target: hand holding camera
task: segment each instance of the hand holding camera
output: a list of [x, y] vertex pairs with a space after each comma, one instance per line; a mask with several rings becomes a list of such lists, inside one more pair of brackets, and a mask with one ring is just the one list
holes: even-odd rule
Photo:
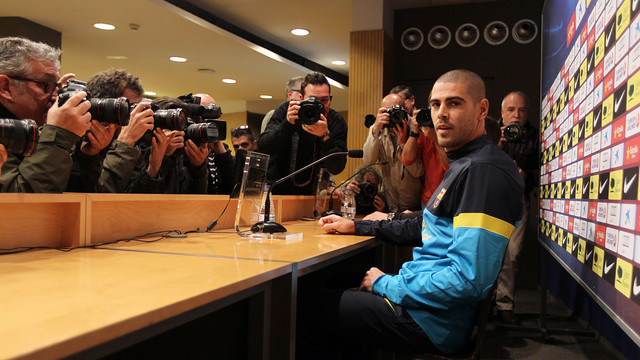
[[194, 167], [198, 167], [202, 165], [206, 159], [208, 155], [208, 150], [207, 143], [203, 143], [199, 146], [194, 143], [190, 138], [185, 143], [184, 150], [189, 160], [190, 164]]
[[89, 130], [86, 134], [81, 145], [80, 149], [85, 155], [92, 156], [97, 155], [100, 151], [108, 146], [111, 142], [115, 133], [117, 127], [114, 123], [107, 124], [106, 127], [96, 120], [91, 120], [91, 124]]
[[184, 146], [185, 141], [184, 137], [185, 133], [183, 131], [173, 130], [161, 129], [167, 137], [171, 137], [171, 139], [166, 147], [165, 156], [171, 156], [177, 149], [185, 147]]
[[153, 132], [154, 135], [151, 140], [152, 145], [152, 149], [148, 160], [149, 164], [147, 170], [150, 177], [155, 178], [160, 168], [165, 154], [169, 145], [174, 139], [175, 133], [158, 128], [156, 128]]
[[136, 105], [130, 115], [130, 120], [128, 125], [123, 127], [118, 137], [118, 140], [131, 146], [132, 146], [148, 131], [152, 131], [154, 127], [154, 113], [149, 102], [141, 102]]
[[88, 111], [91, 107], [91, 103], [87, 101], [84, 101], [87, 93], [83, 91], [78, 91], [61, 105], [59, 101], [54, 103], [52, 107], [49, 109], [47, 117], [47, 124], [63, 128], [79, 136], [83, 136], [90, 127], [91, 115]]

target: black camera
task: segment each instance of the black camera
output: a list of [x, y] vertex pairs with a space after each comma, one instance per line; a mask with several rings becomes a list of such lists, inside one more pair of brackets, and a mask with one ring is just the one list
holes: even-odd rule
[[300, 102], [300, 107], [298, 111], [298, 118], [302, 124], [311, 125], [315, 124], [320, 119], [324, 109], [324, 105], [318, 100], [315, 97], [311, 96], [306, 99]]
[[169, 130], [177, 130], [181, 131], [186, 128], [187, 122], [187, 118], [184, 112], [180, 107], [176, 109], [159, 109], [154, 112], [154, 127]]
[[356, 196], [356, 202], [359, 206], [364, 207], [368, 207], [372, 205], [375, 198], [378, 193], [377, 185], [375, 185], [369, 181], [365, 181], [359, 184], [360, 192]]
[[389, 109], [385, 112], [390, 115], [390, 119], [389, 123], [384, 125], [385, 128], [394, 128], [398, 125], [402, 124], [403, 121], [408, 118], [406, 110], [405, 110], [399, 105], [394, 105]]
[[39, 138], [39, 132], [37, 124], [34, 120], [30, 120], [0, 119], [0, 144], [4, 145], [8, 153], [29, 157], [36, 149]]
[[116, 98], [91, 98], [85, 82], [69, 79], [66, 86], [59, 91], [58, 100], [58, 105], [61, 106], [71, 97], [77, 93], [83, 91], [87, 93], [87, 98], [84, 98], [92, 104], [89, 110], [93, 120], [125, 126], [128, 125], [130, 116], [130, 108], [128, 100], [124, 97]]
[[431, 114], [431, 110], [429, 107], [422, 109], [420, 109], [416, 116], [416, 120], [420, 127], [427, 127], [434, 128], [434, 125], [433, 120]]
[[178, 96], [178, 99], [184, 102], [188, 105], [186, 109], [187, 113], [185, 114], [195, 122], [198, 123], [204, 119], [205, 121], [211, 119], [218, 119], [221, 117], [222, 113], [221, 107], [214, 104], [201, 105], [201, 98], [198, 96], [194, 96], [190, 94]]
[[503, 133], [505, 138], [507, 142], [516, 143], [521, 142], [525, 142], [527, 138], [527, 131], [525, 127], [521, 125], [516, 124], [512, 124], [505, 127]]
[[185, 130], [185, 140], [190, 139], [197, 145], [205, 143], [212, 143], [217, 141], [226, 140], [226, 122], [221, 120], [215, 120], [211, 119], [201, 123], [190, 123]]

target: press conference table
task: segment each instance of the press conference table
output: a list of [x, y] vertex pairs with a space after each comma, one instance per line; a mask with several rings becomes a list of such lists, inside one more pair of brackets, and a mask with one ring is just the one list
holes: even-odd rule
[[187, 238], [165, 239], [152, 243], [122, 243], [89, 249], [80, 249], [65, 253], [54, 250], [44, 250], [0, 256], [0, 358], [59, 358], [73, 355], [92, 358], [106, 355], [244, 299], [259, 302], [250, 315], [258, 329], [247, 335], [251, 358], [293, 358], [295, 343], [295, 305], [298, 277], [368, 250], [378, 251], [379, 241], [366, 237], [324, 234], [317, 224], [308, 222], [285, 223], [290, 232], [303, 232], [302, 241], [265, 240], [247, 239], [230, 232], [194, 233]]

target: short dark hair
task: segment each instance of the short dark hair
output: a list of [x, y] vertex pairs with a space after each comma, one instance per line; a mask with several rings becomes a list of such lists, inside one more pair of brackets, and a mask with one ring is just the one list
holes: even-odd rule
[[406, 98], [410, 98], [414, 96], [414, 93], [412, 88], [408, 86], [404, 85], [397, 85], [390, 90], [389, 94], [399, 94], [401, 93]]
[[485, 118], [485, 130], [487, 134], [496, 145], [497, 145], [500, 139], [501, 135], [501, 130], [498, 122], [499, 121], [494, 118], [488, 115]]
[[324, 74], [317, 72], [314, 72], [307, 74], [304, 78], [303, 82], [301, 84], [301, 93], [304, 98], [304, 95], [305, 87], [310, 84], [315, 85], [325, 85], [329, 86], [329, 93], [331, 93], [331, 88], [329, 83], [327, 79]]
[[256, 141], [255, 140], [252, 130], [251, 130], [248, 125], [242, 125], [231, 130], [231, 134], [232, 138], [238, 138], [242, 136], [247, 136], [250, 142]]
[[98, 73], [92, 76], [87, 83], [87, 87], [92, 97], [103, 98], [112, 98], [121, 97], [126, 89], [130, 89], [136, 92], [140, 95], [144, 94], [144, 89], [140, 83], [139, 78], [123, 69], [116, 69], [112, 68]]

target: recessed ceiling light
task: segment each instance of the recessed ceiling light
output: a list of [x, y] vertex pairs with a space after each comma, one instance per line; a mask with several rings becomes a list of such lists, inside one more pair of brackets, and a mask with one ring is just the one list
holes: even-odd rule
[[187, 59], [183, 57], [173, 56], [169, 58], [171, 61], [178, 62], [186, 62], [187, 60]]
[[222, 81], [223, 83], [234, 84], [236, 83], [236, 80], [234, 79], [222, 79]]
[[105, 30], [114, 30], [115, 28], [115, 26], [111, 24], [101, 23], [95, 23], [93, 26], [98, 29]]
[[345, 65], [346, 63], [345, 61], [341, 60], [335, 60], [331, 62], [334, 65]]
[[114, 60], [124, 60], [129, 59], [125, 56], [106, 56], [107, 59]]
[[270, 95], [260, 95], [260, 98], [265, 99], [272, 99], [272, 96]]
[[157, 94], [156, 92], [150, 91], [146, 91], [145, 90], [144, 95], [152, 96], [156, 96]]
[[291, 32], [293, 35], [300, 36], [305, 36], [309, 34], [309, 32], [307, 29], [297, 28], [296, 29], [292, 29]]

